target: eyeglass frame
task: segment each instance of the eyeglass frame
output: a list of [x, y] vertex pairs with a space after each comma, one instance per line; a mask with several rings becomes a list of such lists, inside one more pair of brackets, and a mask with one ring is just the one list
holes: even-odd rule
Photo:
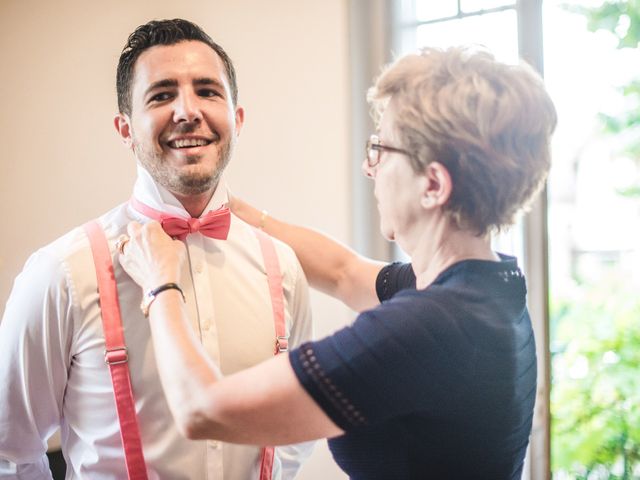
[[[380, 143], [379, 135], [372, 134], [366, 143], [366, 158], [367, 164], [369, 168], [373, 168], [377, 166], [381, 161], [381, 157], [380, 153], [385, 151], [395, 153], [403, 154], [412, 157], [412, 154], [406, 150], [395, 147], [384, 145]], [[371, 152], [375, 152], [376, 156], [376, 161], [372, 162], [371, 158], [373, 153]]]

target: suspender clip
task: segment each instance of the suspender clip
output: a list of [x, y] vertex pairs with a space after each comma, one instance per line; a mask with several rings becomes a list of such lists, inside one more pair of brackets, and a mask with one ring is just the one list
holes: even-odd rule
[[119, 347], [105, 350], [104, 358], [107, 365], [114, 365], [126, 363], [128, 362], [128, 351], [126, 346], [122, 346], [124, 347]]
[[276, 353], [280, 353], [287, 352], [288, 350], [288, 336], [277, 336], [276, 347]]

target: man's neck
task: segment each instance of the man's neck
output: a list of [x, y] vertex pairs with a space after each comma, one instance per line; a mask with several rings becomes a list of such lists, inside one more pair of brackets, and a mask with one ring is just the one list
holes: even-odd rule
[[173, 194], [180, 202], [184, 208], [190, 215], [191, 217], [196, 218], [200, 217], [209, 203], [214, 193], [215, 189], [200, 194], [192, 195], [184, 195], [173, 193]]

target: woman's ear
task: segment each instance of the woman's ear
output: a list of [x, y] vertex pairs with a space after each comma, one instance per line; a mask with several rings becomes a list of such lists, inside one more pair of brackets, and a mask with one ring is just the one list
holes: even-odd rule
[[434, 161], [427, 165], [424, 172], [425, 183], [425, 187], [421, 201], [422, 206], [426, 208], [432, 208], [436, 206], [443, 206], [450, 198], [452, 191], [452, 183], [451, 176], [447, 168], [441, 163]]

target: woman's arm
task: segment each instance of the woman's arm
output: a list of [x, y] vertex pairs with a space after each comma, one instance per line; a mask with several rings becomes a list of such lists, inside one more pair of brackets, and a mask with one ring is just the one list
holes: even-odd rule
[[[149, 307], [149, 320], [159, 373], [169, 406], [180, 431], [189, 438], [213, 438], [230, 442], [263, 445], [277, 445], [335, 436], [344, 433], [325, 414], [301, 386], [291, 366], [287, 354], [282, 354], [244, 371], [225, 377], [207, 356], [189, 324], [186, 309], [179, 291], [171, 289], [161, 292]], [[172, 282], [180, 284], [180, 266], [186, 257], [184, 244], [170, 239], [155, 221], [142, 227], [134, 223], [129, 226], [130, 239], [119, 261], [134, 280], [146, 289]]]
[[301, 386], [290, 364], [286, 354], [282, 354], [249, 369], [224, 377], [207, 356], [188, 322], [185, 308], [179, 292], [170, 290], [161, 293], [150, 309], [150, 322], [155, 352], [163, 388], [176, 423], [182, 434], [191, 439], [213, 438], [229, 442], [260, 445], [280, 445], [340, 435], [342, 431], [330, 420]]
[[270, 235], [290, 245], [298, 257], [311, 286], [337, 298], [356, 311], [361, 311], [372, 308], [379, 303], [375, 287], [376, 278], [385, 263], [372, 260], [359, 255], [349, 248], [325, 235], [307, 228], [285, 223], [263, 213], [240, 199], [230, 195], [230, 207], [233, 213], [246, 222], [262, 229]]

